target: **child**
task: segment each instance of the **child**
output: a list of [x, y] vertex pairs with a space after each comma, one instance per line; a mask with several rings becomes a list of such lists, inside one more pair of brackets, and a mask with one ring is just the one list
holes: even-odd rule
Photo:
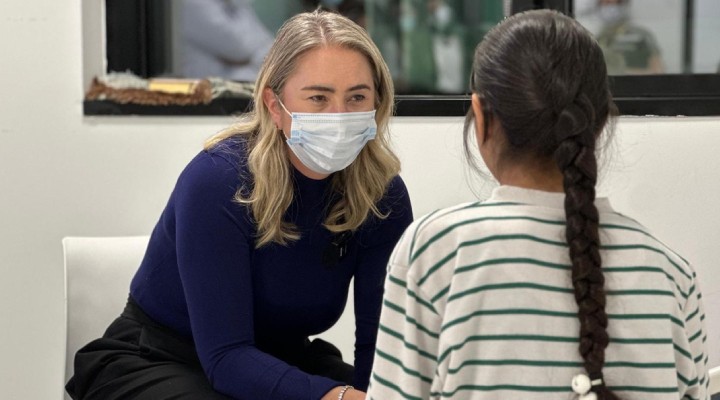
[[554, 11], [538, 10], [514, 15], [495, 27], [476, 49], [471, 80], [472, 109], [466, 121], [466, 151], [472, 155], [468, 143], [474, 132], [480, 155], [500, 185], [487, 201], [447, 208], [418, 219], [409, 227], [391, 255], [368, 399], [619, 399], [707, 399], [704, 313], [695, 273], [689, 264], [633, 220], [614, 211], [606, 198], [594, 198], [597, 178], [596, 144], [614, 110], [602, 50], [588, 32], [574, 20]]

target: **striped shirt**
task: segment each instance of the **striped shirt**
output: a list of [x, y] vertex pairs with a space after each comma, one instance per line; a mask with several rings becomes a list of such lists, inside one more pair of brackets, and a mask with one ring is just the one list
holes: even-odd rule
[[[578, 350], [579, 323], [570, 275], [570, 261], [565, 235], [564, 194], [500, 186], [486, 202], [459, 205], [432, 213], [412, 223], [391, 255], [368, 399], [575, 399], [570, 385], [573, 375], [585, 373]], [[624, 400], [708, 399], [704, 321], [705, 316], [693, 267], [633, 220], [613, 211], [606, 198], [595, 200], [600, 216], [601, 257], [606, 283], [609, 343], [603, 372], [606, 385]]]

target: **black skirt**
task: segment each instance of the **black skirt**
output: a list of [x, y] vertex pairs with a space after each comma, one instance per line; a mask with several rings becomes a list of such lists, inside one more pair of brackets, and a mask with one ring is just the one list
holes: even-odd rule
[[[192, 341], [155, 322], [143, 312], [133, 299], [129, 298], [127, 305], [121, 315], [108, 328], [102, 338], [92, 341], [77, 352], [74, 361], [74, 375], [65, 386], [68, 393], [75, 400], [108, 400], [121, 399], [152, 400], [175, 399], [231, 399], [226, 396], [214, 391], [201, 366]], [[342, 361], [341, 353], [334, 345], [316, 338], [311, 343], [308, 339], [299, 356], [292, 357], [296, 366], [307, 373], [325, 376], [350, 385], [353, 378], [354, 367]]]

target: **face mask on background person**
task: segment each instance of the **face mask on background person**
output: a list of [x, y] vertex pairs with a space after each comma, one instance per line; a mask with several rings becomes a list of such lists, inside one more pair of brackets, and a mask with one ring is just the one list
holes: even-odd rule
[[352, 163], [368, 141], [375, 139], [377, 127], [375, 119], [375, 110], [364, 112], [330, 113], [290, 113], [278, 97], [279, 104], [291, 118], [290, 134], [286, 141], [292, 151], [304, 165], [313, 171], [322, 174], [329, 174], [343, 169]]

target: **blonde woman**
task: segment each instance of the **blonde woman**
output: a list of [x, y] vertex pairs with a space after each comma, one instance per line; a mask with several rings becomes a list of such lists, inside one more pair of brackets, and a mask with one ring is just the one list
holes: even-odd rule
[[[296, 15], [281, 28], [257, 78], [254, 109], [239, 123], [209, 140], [204, 150], [184, 169], [151, 237], [147, 253], [131, 285], [127, 307], [102, 338], [90, 343], [75, 355], [75, 375], [66, 387], [74, 399], [132, 398], [137, 399], [364, 399], [374, 350], [385, 269], [392, 248], [413, 217], [406, 188], [398, 175], [400, 164], [388, 145], [387, 128], [393, 105], [393, 88], [387, 67], [365, 31], [346, 18], [332, 13], [315, 12]], [[342, 360], [338, 349], [325, 341], [307, 339], [330, 328], [343, 313], [350, 281], [354, 278], [356, 331], [354, 367]]]

